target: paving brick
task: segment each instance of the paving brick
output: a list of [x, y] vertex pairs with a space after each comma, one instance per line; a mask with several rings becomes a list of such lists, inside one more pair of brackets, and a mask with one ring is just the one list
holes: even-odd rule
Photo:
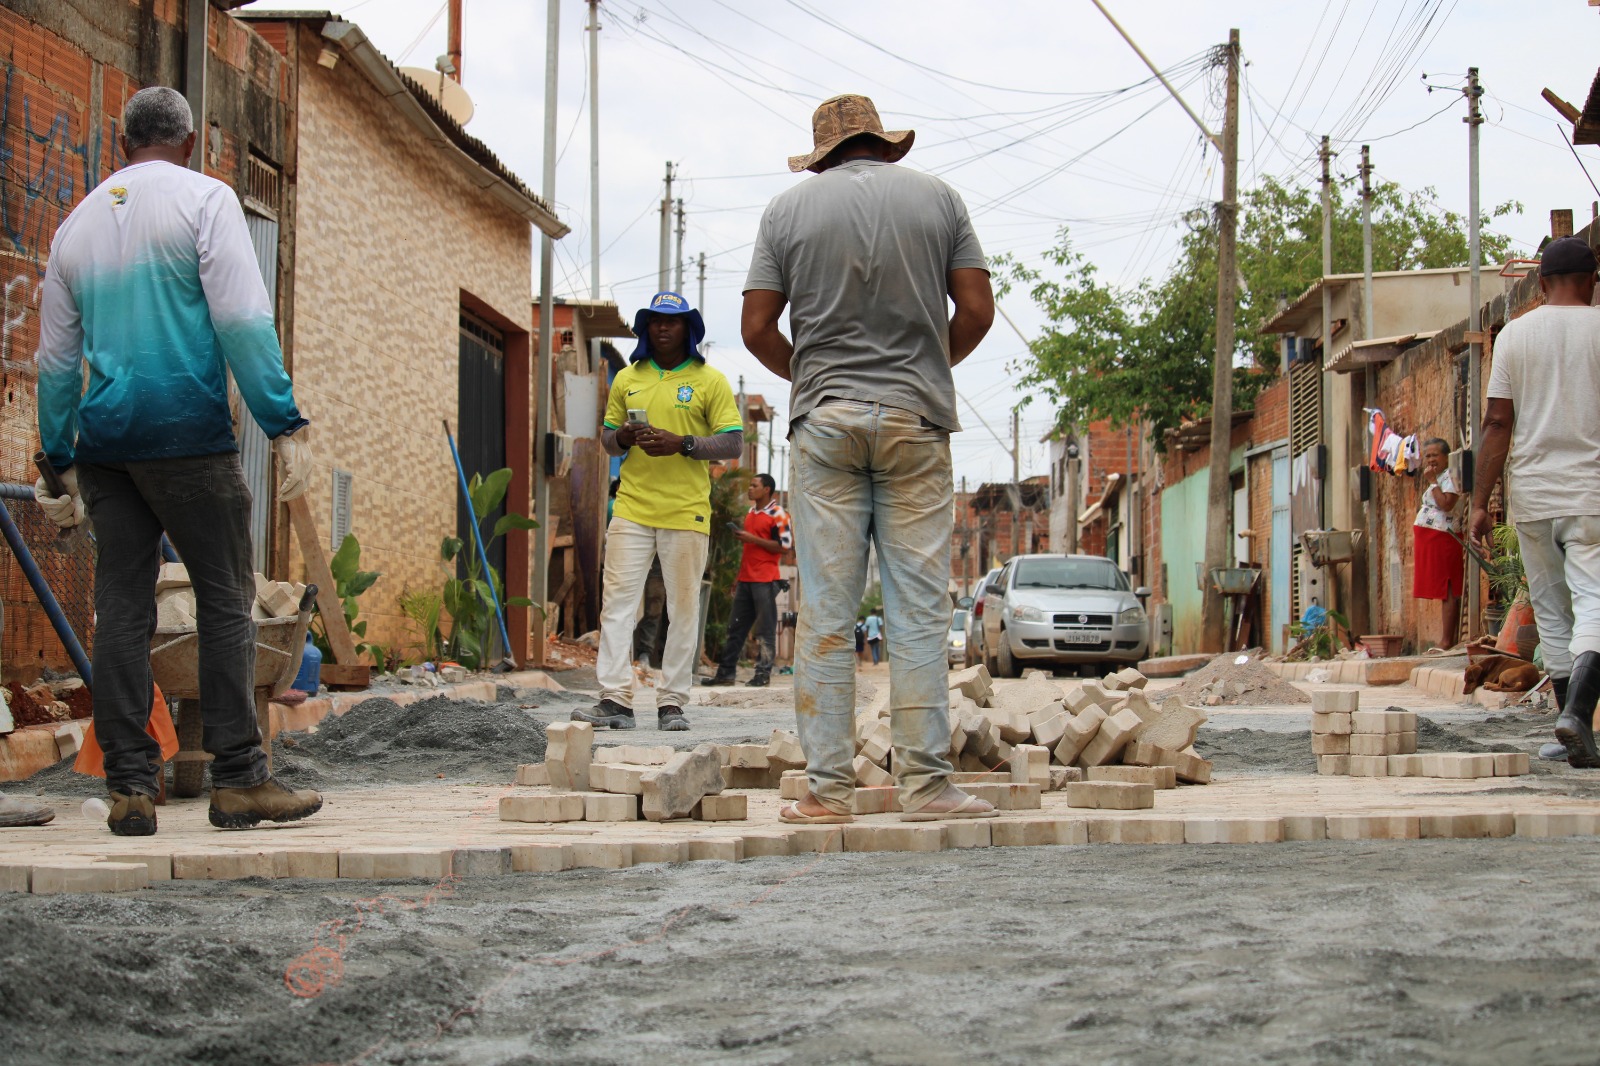
[[1353, 733], [1374, 733], [1381, 734], [1391, 731], [1388, 712], [1382, 711], [1356, 711], [1351, 715]]
[[1383, 755], [1371, 756], [1350, 755], [1348, 765], [1348, 775], [1355, 777], [1386, 777], [1388, 773], [1388, 757]]
[[13, 892], [28, 893], [30, 889], [32, 867], [30, 863], [10, 862], [0, 862], [0, 892]]
[[1138, 689], [1128, 693], [1128, 709], [1138, 715], [1145, 727], [1137, 733], [1138, 740], [1176, 751], [1185, 750], [1194, 744], [1200, 727], [1209, 719], [1204, 711], [1186, 704], [1177, 696], [1169, 696], [1153, 706]]
[[741, 836], [708, 836], [692, 837], [689, 841], [689, 861], [721, 861], [738, 862], [744, 859], [744, 843]]
[[1262, 817], [1201, 817], [1185, 819], [1185, 842], [1193, 844], [1247, 844], [1276, 843], [1283, 839], [1282, 818]]
[[998, 770], [986, 770], [979, 772], [956, 771], [950, 775], [948, 779], [949, 783], [961, 786], [976, 784], [1007, 784], [1012, 783], [1010, 768], [1006, 767]]
[[742, 833], [745, 859], [779, 856], [791, 856], [795, 854], [795, 845], [788, 831], [772, 830], [765, 830]]
[[1330, 690], [1319, 688], [1312, 691], [1312, 710], [1314, 714], [1350, 713], [1359, 711], [1359, 690]]
[[514, 873], [514, 860], [509, 846], [477, 845], [454, 849], [450, 858], [452, 876], [459, 877], [502, 876]]
[[1318, 774], [1326, 776], [1333, 775], [1342, 776], [1349, 775], [1350, 755], [1325, 755], [1317, 757]]
[[747, 789], [758, 789], [775, 788], [781, 779], [781, 770], [775, 777], [771, 769], [738, 768], [721, 765], [720, 769], [724, 788]]
[[769, 764], [774, 760], [792, 765], [804, 766], [807, 761], [798, 737], [791, 733], [781, 730], [774, 730], [768, 744], [767, 753]]
[[1394, 777], [1409, 777], [1422, 776], [1423, 756], [1414, 754], [1394, 754], [1388, 757], [1387, 776]]
[[437, 880], [450, 875], [451, 851], [443, 848], [425, 847], [397, 847], [393, 848], [360, 848], [342, 849], [339, 854], [339, 877], [359, 879], [418, 879]]
[[631, 854], [634, 865], [649, 863], [669, 863], [686, 862], [689, 858], [689, 842], [684, 839], [635, 840], [630, 842]]
[[854, 792], [852, 812], [857, 815], [868, 815], [900, 812], [901, 808], [898, 799], [898, 789], [893, 786], [875, 786], [873, 787], [858, 787]]
[[1127, 690], [1143, 690], [1147, 684], [1147, 677], [1137, 669], [1130, 666], [1117, 672], [1110, 677], [1116, 680], [1121, 688]]
[[967, 741], [967, 737], [958, 708], [952, 703], [948, 716], [950, 729], [949, 730], [950, 739], [949, 754], [951, 761], [955, 762], [964, 749]]
[[1042, 790], [1039, 786], [1031, 784], [1003, 783], [999, 784], [971, 784], [961, 786], [962, 791], [979, 799], [989, 802], [998, 810], [1007, 811], [1040, 809], [1042, 805]]
[[599, 762], [648, 766], [664, 765], [677, 751], [669, 745], [648, 745], [624, 744], [595, 748], [593, 752], [593, 762]]
[[1147, 784], [1158, 790], [1171, 789], [1177, 787], [1176, 768], [1171, 766], [1150, 767], [1129, 765], [1090, 767], [1083, 771], [1083, 780], [1090, 782], [1115, 782]]
[[998, 727], [994, 727], [995, 731], [995, 737], [993, 745], [979, 760], [987, 767], [993, 769], [1005, 769], [1009, 767], [1010, 760], [1014, 749], [1012, 745], [998, 737]]
[[1347, 712], [1337, 712], [1335, 713], [1313, 713], [1312, 720], [1312, 729], [1314, 734], [1348, 734], [1352, 732], [1351, 715]]
[[1600, 812], [1570, 812], [1520, 813], [1515, 814], [1515, 832], [1517, 836], [1541, 838], [1575, 836], [1593, 836], [1600, 832]]
[[1326, 816], [1326, 834], [1328, 840], [1385, 840], [1416, 839], [1420, 838], [1420, 818], [1414, 814], [1345, 814]]
[[1000, 818], [989, 823], [991, 847], [1079, 845], [1088, 843], [1088, 822], [1083, 818], [1033, 817], [1029, 818]]
[[274, 853], [266, 850], [220, 849], [175, 852], [171, 857], [173, 880], [230, 880], [248, 878], [273, 879], [275, 875]]
[[748, 797], [743, 794], [719, 794], [703, 797], [693, 809], [692, 817], [697, 820], [710, 821], [739, 821], [748, 819]]
[[1495, 776], [1500, 777], [1520, 776], [1528, 773], [1530, 769], [1530, 759], [1528, 754], [1524, 752], [1512, 752], [1500, 753], [1493, 753]]
[[892, 774], [880, 767], [863, 755], [857, 755], [853, 761], [854, 771], [858, 785], [868, 787], [879, 787], [891, 785], [895, 782]]
[[1125, 710], [1107, 718], [1099, 727], [1094, 736], [1083, 748], [1073, 762], [1081, 768], [1107, 764], [1119, 761], [1125, 747], [1134, 740], [1144, 724], [1132, 710]]
[[844, 826], [844, 847], [846, 852], [933, 852], [945, 850], [944, 827], [938, 824], [899, 824], [853, 823]]
[[1213, 766], [1211, 762], [1188, 752], [1176, 752], [1176, 760], [1173, 764], [1177, 779], [1180, 783], [1202, 785], [1211, 783]]
[[992, 720], [1000, 731], [1001, 740], [1013, 745], [1024, 743], [1032, 739], [1032, 722], [1027, 712], [1013, 709], [995, 712]]
[[589, 868], [618, 869], [631, 867], [634, 862], [631, 842], [614, 840], [593, 840], [589, 841], [575, 841], [570, 844], [573, 869]]
[[585, 805], [583, 795], [579, 793], [552, 793], [547, 795], [510, 795], [501, 797], [499, 801], [499, 817], [500, 821], [519, 822], [551, 823], [583, 820], [585, 816]]
[[1398, 737], [1398, 750], [1395, 754], [1409, 755], [1417, 753], [1417, 735], [1415, 731], [1392, 734]]
[[977, 819], [975, 820], [955, 820], [945, 823], [945, 844], [947, 849], [962, 849], [986, 847], [991, 846], [991, 823], [999, 821], [995, 819]]
[[1063, 706], [1074, 716], [1080, 715], [1091, 707], [1100, 707], [1093, 695], [1083, 689], [1082, 684], [1069, 686], [1062, 699]]
[[1091, 701], [1109, 714], [1113, 705], [1117, 702], [1117, 695], [1107, 690], [1100, 681], [1093, 679], [1082, 681], [1079, 687], [1082, 693]]
[[572, 865], [571, 845], [554, 842], [540, 842], [529, 844], [517, 844], [511, 846], [512, 860], [514, 872], [545, 873], [558, 872], [570, 869]]
[[1148, 766], [1167, 765], [1176, 766], [1180, 752], [1160, 747], [1137, 739], [1125, 749], [1122, 760], [1125, 765]]
[[519, 764], [515, 778], [515, 784], [523, 786], [544, 786], [549, 784], [549, 776], [547, 767], [545, 763]]
[[1066, 731], [1067, 725], [1073, 716], [1065, 710], [1055, 707], [1047, 711], [1036, 712], [1032, 717], [1032, 743], [1051, 751], [1059, 744]]
[[1127, 810], [1146, 809], [1154, 806], [1154, 786], [1146, 784], [1086, 781], [1067, 785], [1065, 791], [1067, 806], [1078, 808]]
[[1508, 837], [1515, 833], [1515, 816], [1513, 812], [1507, 811], [1455, 812], [1420, 815], [1420, 836], [1425, 839], [1433, 838], [1466, 839]]
[[639, 820], [639, 798], [632, 795], [587, 792], [581, 793], [584, 803], [584, 820], [592, 822], [614, 822]]
[[1452, 779], [1471, 779], [1494, 776], [1495, 763], [1493, 754], [1455, 753], [1427, 753], [1422, 756], [1424, 776]]
[[792, 840], [795, 854], [839, 853], [844, 850], [843, 825], [801, 825], [787, 830]]
[[1329, 755], [1348, 755], [1353, 753], [1352, 737], [1348, 734], [1318, 733], [1312, 733], [1312, 753], [1320, 756]]
[[1089, 819], [1087, 824], [1088, 844], [1182, 844], [1185, 838], [1185, 821], [1179, 818], [1116, 818], [1101, 817]]
[[1050, 782], [1047, 791], [1058, 791], [1065, 788], [1066, 784], [1083, 780], [1083, 771], [1076, 767], [1050, 766]]
[[780, 781], [779, 788], [780, 798], [784, 800], [800, 800], [809, 792], [809, 783], [805, 770], [785, 771]]
[[728, 758], [726, 765], [736, 768], [757, 769], [767, 769], [769, 765], [767, 745], [755, 744], [736, 744], [727, 746]]
[[98, 862], [91, 860], [61, 860], [32, 863], [30, 889], [33, 894], [59, 894], [134, 891], [148, 886], [148, 868], [141, 863]]
[[339, 852], [335, 849], [300, 849], [287, 851], [283, 855], [283, 866], [278, 872], [278, 877], [328, 880], [337, 879], [339, 875]]
[[551, 787], [564, 790], [584, 792], [589, 790], [589, 769], [592, 763], [593, 725], [585, 722], [555, 722], [546, 727], [546, 765]]
[[967, 742], [963, 752], [981, 759], [991, 754], [999, 742], [998, 733], [987, 716], [980, 715], [963, 720], [967, 734]]
[[1046, 747], [1028, 744], [1019, 744], [1014, 746], [1009, 764], [1013, 783], [1034, 784], [1042, 790], [1048, 788], [1051, 751]]
[[[640, 808], [644, 817], [652, 822], [688, 817], [702, 799], [720, 793], [723, 786], [723, 776], [717, 753], [712, 745], [702, 744], [691, 751], [675, 753], [663, 766], [647, 771], [640, 776], [641, 799]], [[764, 748], [760, 754], [764, 762], [766, 757]]]
[[1326, 823], [1324, 815], [1286, 815], [1281, 818], [1283, 841], [1320, 841], [1326, 839]]
[[992, 679], [983, 663], [952, 674], [949, 679], [949, 688], [958, 689], [966, 696], [976, 701], [980, 701], [991, 694], [993, 688]]
[[1353, 756], [1386, 756], [1404, 754], [1401, 750], [1401, 739], [1404, 734], [1394, 733], [1371, 734], [1367, 733], [1355, 733], [1348, 738], [1349, 753]]
[[[105, 854], [100, 857], [102, 861], [125, 863], [142, 863], [147, 867], [149, 882], [173, 880], [171, 854], [134, 854]], [[28, 891], [24, 887], [16, 891]]]

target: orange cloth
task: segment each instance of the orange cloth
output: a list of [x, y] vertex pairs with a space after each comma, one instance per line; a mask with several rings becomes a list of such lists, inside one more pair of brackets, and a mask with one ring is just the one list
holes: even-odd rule
[[[154, 686], [154, 700], [147, 728], [148, 734], [159, 743], [162, 761], [170, 760], [181, 749], [168, 706], [158, 686]], [[85, 734], [74, 764], [74, 772], [105, 778], [103, 752], [97, 740], [91, 723]]]

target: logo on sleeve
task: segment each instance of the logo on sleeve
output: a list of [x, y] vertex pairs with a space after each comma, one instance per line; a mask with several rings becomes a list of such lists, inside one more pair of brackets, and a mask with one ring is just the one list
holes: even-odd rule
[[683, 403], [687, 403], [692, 400], [694, 393], [693, 386], [685, 385], [679, 388], [676, 394], [678, 402]]
[[124, 205], [127, 200], [127, 191], [126, 187], [119, 186], [113, 187], [109, 190], [113, 207], [119, 207]]

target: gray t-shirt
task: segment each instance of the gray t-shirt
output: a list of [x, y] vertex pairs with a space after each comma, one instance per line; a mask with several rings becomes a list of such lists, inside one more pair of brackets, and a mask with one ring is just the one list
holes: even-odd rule
[[1520, 522], [1570, 516], [1600, 515], [1600, 375], [1600, 308], [1546, 305], [1533, 310], [1507, 324], [1495, 339], [1487, 398], [1513, 400], [1515, 419], [1509, 461], [1512, 518]]
[[949, 185], [930, 175], [875, 160], [855, 160], [812, 177], [771, 200], [762, 217], [745, 289], [778, 291], [787, 297], [794, 348], [790, 419], [798, 419], [827, 397], [880, 402], [914, 412], [946, 430], [959, 430], [949, 355], [948, 272], [961, 268], [988, 268], [962, 199]]

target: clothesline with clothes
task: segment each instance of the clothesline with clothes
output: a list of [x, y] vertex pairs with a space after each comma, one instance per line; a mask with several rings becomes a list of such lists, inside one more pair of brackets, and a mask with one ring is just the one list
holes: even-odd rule
[[1363, 408], [1368, 415], [1368, 466], [1372, 470], [1399, 476], [1416, 476], [1423, 470], [1420, 433], [1401, 435], [1390, 428], [1383, 410], [1375, 408]]

